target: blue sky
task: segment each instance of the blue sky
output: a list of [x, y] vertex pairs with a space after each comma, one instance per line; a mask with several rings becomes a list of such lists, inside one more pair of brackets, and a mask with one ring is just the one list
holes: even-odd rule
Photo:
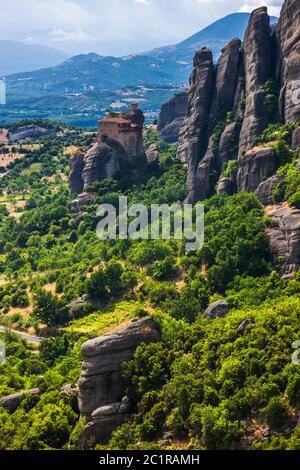
[[270, 14], [275, 15], [279, 14], [283, 0], [0, 0], [1, 12], [0, 38], [19, 40], [30, 43], [39, 43], [64, 50], [70, 54], [83, 53], [92, 51], [105, 55], [122, 55], [144, 51], [160, 46], [175, 43], [187, 37], [223, 16], [238, 11], [250, 11], [259, 6], [264, 5], [268, 6]]

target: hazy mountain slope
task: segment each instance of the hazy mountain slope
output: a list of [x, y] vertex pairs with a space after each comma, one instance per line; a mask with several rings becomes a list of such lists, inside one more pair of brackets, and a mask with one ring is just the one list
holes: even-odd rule
[[[248, 22], [250, 17], [250, 13], [234, 13], [218, 20], [207, 27], [178, 44], [155, 49], [146, 53], [149, 56], [171, 60], [191, 61], [196, 51], [205, 46], [210, 48], [215, 56], [219, 55], [222, 48], [227, 42], [233, 38], [238, 38], [243, 39]], [[277, 23], [277, 18], [275, 17], [271, 17], [271, 23]]]
[[16, 73], [25, 72], [31, 70], [35, 70], [47, 67], [55, 66], [67, 59], [68, 55], [61, 51], [40, 45], [29, 45], [14, 41], [4, 40], [0, 40], [0, 75], [6, 75]]

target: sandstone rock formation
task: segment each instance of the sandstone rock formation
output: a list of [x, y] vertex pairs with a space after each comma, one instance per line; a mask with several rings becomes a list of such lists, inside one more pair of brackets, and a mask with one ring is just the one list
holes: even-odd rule
[[[101, 436], [101, 441], [108, 439], [111, 431], [115, 426], [115, 423], [121, 424], [126, 418], [130, 408], [127, 406], [126, 410], [120, 405], [126, 391], [126, 385], [122, 378], [122, 364], [132, 358], [136, 348], [142, 343], [147, 343], [160, 340], [160, 335], [153, 321], [149, 316], [141, 319], [133, 321], [127, 326], [104, 336], [86, 342], [82, 347], [82, 352], [84, 360], [83, 364], [81, 377], [78, 384], [79, 388], [79, 408], [82, 417], [87, 417], [88, 423], [83, 438], [83, 446], [87, 445], [88, 441], [91, 436]], [[105, 421], [105, 428], [102, 427]]]
[[266, 127], [268, 123], [268, 115], [265, 109], [264, 100], [265, 102], [265, 94], [264, 85], [271, 77], [271, 63], [272, 55], [271, 51], [270, 24], [267, 8], [261, 7], [253, 12], [250, 18], [244, 41], [244, 55], [246, 86], [246, 103], [245, 114], [240, 137], [239, 153], [240, 155], [254, 144], [255, 138], [259, 136]]
[[79, 194], [82, 193], [84, 187], [84, 183], [82, 175], [84, 164], [84, 156], [82, 153], [78, 152], [71, 157], [70, 166], [71, 172], [70, 170], [69, 181], [70, 192]]
[[239, 166], [237, 176], [237, 191], [243, 191], [254, 192], [263, 180], [273, 175], [278, 168], [278, 164], [276, 154], [272, 147], [256, 147], [246, 152], [246, 153], [239, 162]]
[[179, 136], [180, 128], [188, 109], [188, 95], [186, 91], [181, 92], [176, 94], [169, 100], [163, 104], [160, 111], [157, 129], [161, 134], [162, 139], [169, 143], [177, 143]]
[[284, 279], [291, 279], [300, 267], [300, 210], [291, 208], [285, 205], [276, 208], [269, 215], [271, 218], [271, 225], [267, 232], [270, 242], [270, 246], [273, 257], [273, 261], [275, 264], [283, 261], [283, 264], [281, 272]]
[[[272, 149], [262, 149], [257, 140], [271, 121], [281, 114], [283, 122], [293, 122], [300, 117], [300, 2], [296, 0], [285, 0], [278, 25], [271, 27], [266, 7], [257, 8], [251, 15], [242, 48], [239, 40], [233, 40], [223, 50], [217, 65], [212, 66], [210, 50], [204, 49], [196, 54], [193, 72], [190, 79], [189, 104], [188, 112], [181, 129], [178, 150], [178, 157], [188, 168], [187, 184], [189, 191], [187, 202], [193, 203], [206, 198], [215, 192], [254, 191], [268, 178], [274, 175], [279, 165], [277, 158]], [[229, 160], [237, 160], [236, 181], [234, 176], [224, 176], [225, 166]], [[296, 130], [293, 136], [293, 147], [300, 152], [300, 133]], [[267, 191], [268, 185], [260, 187], [260, 194]], [[264, 194], [265, 200], [270, 200], [270, 195]]]
[[278, 25], [278, 33], [281, 51], [282, 72], [281, 109], [285, 122], [291, 122], [300, 117], [300, 63], [299, 59], [300, 55], [300, 7], [299, 0], [286, 0], [283, 5]]
[[167, 125], [179, 117], [185, 117], [188, 107], [188, 95], [186, 91], [181, 92], [176, 94], [170, 99], [161, 106], [160, 112], [158, 121], [157, 130], [160, 131]]
[[264, 206], [266, 206], [274, 204], [274, 198], [273, 193], [277, 186], [284, 177], [283, 173], [278, 175], [276, 174], [264, 181], [260, 184], [255, 192], [258, 197]]

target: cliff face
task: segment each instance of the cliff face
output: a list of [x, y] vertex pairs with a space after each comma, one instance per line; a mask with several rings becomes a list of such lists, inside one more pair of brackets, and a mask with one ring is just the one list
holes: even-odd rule
[[153, 321], [149, 316], [132, 322], [127, 326], [114, 332], [86, 342], [82, 345], [83, 363], [81, 377], [79, 381], [79, 407], [81, 416], [87, 418], [88, 423], [84, 431], [81, 444], [83, 448], [87, 447], [91, 439], [95, 442], [104, 442], [109, 438], [112, 431], [130, 417], [130, 402], [124, 397], [126, 390], [126, 384], [122, 378], [122, 364], [132, 358], [137, 347], [142, 343], [154, 342], [160, 340], [160, 335]]
[[[272, 148], [263, 149], [256, 145], [256, 140], [276, 115], [282, 116], [282, 122], [292, 123], [300, 116], [300, 2], [296, 0], [285, 0], [278, 26], [271, 27], [266, 7], [259, 8], [251, 14], [242, 49], [240, 40], [233, 40], [224, 49], [217, 65], [212, 64], [210, 51], [205, 49], [196, 54], [193, 72], [190, 79], [189, 108], [181, 129], [178, 150], [178, 157], [188, 168], [188, 177], [187, 182], [189, 193], [187, 202], [195, 203], [208, 197], [215, 192], [256, 191], [260, 184], [276, 172], [279, 164], [277, 156]], [[229, 160], [236, 160], [236, 170], [234, 174], [224, 174]], [[274, 96], [281, 89], [276, 110], [276, 102], [271, 110], [268, 101], [272, 92]]]
[[160, 137], [166, 142], [172, 144], [177, 143], [179, 136], [180, 128], [187, 112], [188, 108], [188, 95], [186, 91], [182, 91], [163, 104], [160, 111], [157, 129], [160, 133]]
[[300, 55], [300, 5], [298, 0], [289, 0], [284, 2], [281, 13], [280, 19], [278, 25], [278, 33], [281, 56], [281, 74], [282, 78], [281, 99], [281, 110], [283, 117], [286, 122], [291, 122], [300, 117], [300, 82], [300, 63], [299, 59]]

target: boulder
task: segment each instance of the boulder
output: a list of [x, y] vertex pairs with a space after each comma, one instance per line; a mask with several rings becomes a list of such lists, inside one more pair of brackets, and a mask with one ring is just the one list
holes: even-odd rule
[[72, 201], [69, 205], [70, 211], [76, 214], [80, 212], [82, 207], [90, 205], [95, 196], [93, 193], [89, 193], [85, 192], [80, 194], [79, 194], [77, 198]]
[[267, 234], [269, 239], [270, 247], [274, 264], [278, 264], [278, 261], [283, 261], [281, 272], [283, 278], [288, 280], [292, 278], [298, 270], [300, 266], [300, 210], [291, 208], [285, 205], [276, 208], [269, 215], [271, 218], [271, 225], [267, 230]]
[[274, 199], [273, 195], [274, 191], [278, 185], [284, 178], [284, 174], [276, 174], [264, 181], [260, 184], [255, 192], [255, 193], [262, 203], [262, 204], [266, 206], [274, 204]]
[[245, 113], [240, 136], [239, 153], [240, 156], [251, 147], [256, 139], [268, 125], [268, 114], [265, 108], [265, 96], [264, 85], [272, 76], [272, 54], [270, 34], [270, 21], [266, 7], [261, 7], [252, 12], [244, 40], [244, 57], [246, 84], [246, 104]]
[[217, 184], [216, 189], [217, 194], [224, 193], [230, 195], [231, 195], [235, 194], [236, 190], [235, 184], [230, 177], [222, 177]]
[[219, 317], [225, 317], [229, 312], [229, 306], [227, 302], [223, 300], [221, 300], [213, 303], [207, 308], [203, 314], [204, 317], [209, 317], [207, 318], [215, 319]]
[[254, 320], [251, 318], [247, 319], [246, 319], [239, 325], [238, 329], [238, 333], [241, 334], [243, 334], [248, 326], [252, 324], [252, 325], [254, 324]]
[[263, 180], [273, 175], [276, 171], [278, 167], [278, 163], [275, 150], [271, 147], [262, 147], [264, 146], [251, 149], [238, 160], [237, 185], [237, 191], [243, 191], [254, 192]]
[[148, 164], [150, 164], [154, 162], [155, 161], [159, 160], [160, 154], [160, 150], [157, 144], [151, 144], [145, 152]]
[[92, 413], [91, 421], [86, 426], [80, 442], [80, 449], [86, 449], [96, 443], [107, 443], [113, 431], [131, 418], [130, 409], [130, 403], [127, 397], [124, 397], [122, 401], [105, 406], [99, 408]]
[[35, 388], [33, 389], [27, 390], [1, 398], [0, 401], [0, 407], [2, 407], [10, 413], [13, 413], [20, 405], [24, 399], [30, 396], [37, 396], [42, 394], [42, 392], [39, 388]]

